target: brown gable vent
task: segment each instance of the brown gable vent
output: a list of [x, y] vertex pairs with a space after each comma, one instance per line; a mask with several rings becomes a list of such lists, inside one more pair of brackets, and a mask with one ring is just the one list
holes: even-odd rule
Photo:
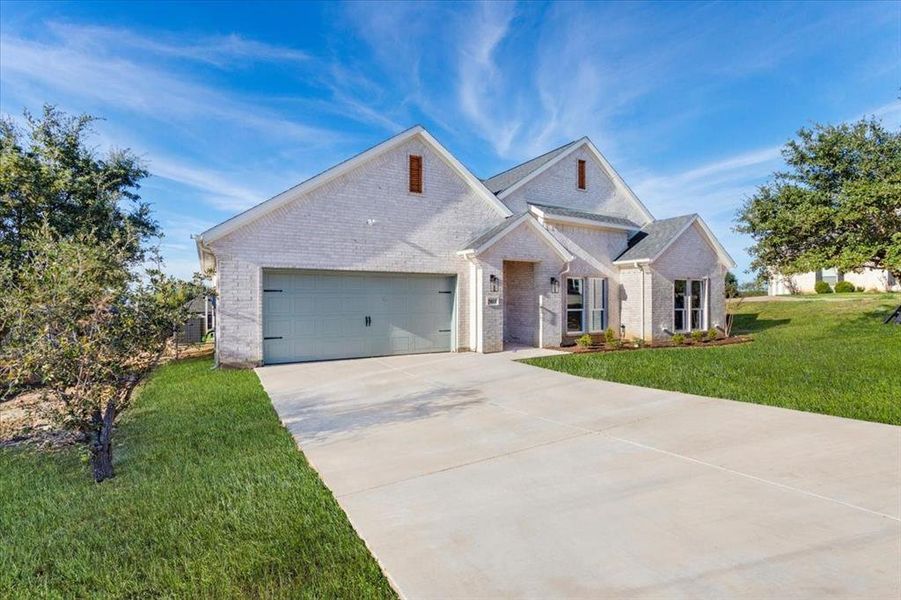
[[586, 160], [578, 160], [578, 189], [585, 190], [587, 186], [586, 183]]
[[409, 155], [409, 191], [413, 193], [422, 193], [423, 189], [422, 157], [417, 155]]

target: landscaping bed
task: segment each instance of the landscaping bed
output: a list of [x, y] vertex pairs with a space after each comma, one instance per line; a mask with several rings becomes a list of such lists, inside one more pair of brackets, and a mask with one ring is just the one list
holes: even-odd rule
[[714, 340], [704, 340], [696, 342], [688, 338], [683, 342], [679, 344], [669, 341], [661, 341], [642, 343], [638, 343], [630, 341], [624, 341], [617, 345], [608, 345], [604, 343], [597, 343], [585, 346], [578, 345], [560, 347], [559, 350], [578, 354], [591, 353], [603, 353], [632, 351], [648, 349], [692, 347], [698, 348], [720, 346], [746, 343], [752, 341], [753, 337], [749, 335], [736, 335], [729, 337], [720, 337]]
[[386, 579], [334, 499], [279, 421], [254, 371], [214, 371], [208, 358], [167, 363], [155, 372], [117, 423], [114, 445], [115, 477], [100, 484], [93, 483], [82, 443], [40, 452], [34, 446], [0, 449], [0, 597], [193, 597], [216, 598], [261, 597], [395, 597]]
[[737, 308], [735, 331], [741, 337], [752, 335], [755, 341], [723, 347], [709, 343], [700, 347], [673, 348], [665, 352], [643, 350], [593, 352], [585, 351], [525, 360], [527, 363], [576, 375], [656, 388], [777, 406], [844, 417], [901, 425], [901, 377], [897, 374], [901, 359], [901, 326], [883, 324], [883, 320], [901, 303], [901, 294], [855, 295], [852, 301], [836, 301], [834, 296], [808, 296], [787, 302], [778, 300], [747, 302]]

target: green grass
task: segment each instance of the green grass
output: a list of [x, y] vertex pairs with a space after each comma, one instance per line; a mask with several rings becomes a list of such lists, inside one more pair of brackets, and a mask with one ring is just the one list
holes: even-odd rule
[[82, 449], [73, 448], [51, 454], [22, 450], [0, 450], [0, 597], [338, 597], [359, 598], [395, 596], [379, 568], [337, 504], [280, 423], [253, 371], [211, 371], [209, 359], [174, 363], [160, 368], [138, 395], [134, 405], [122, 418], [114, 438], [116, 477], [99, 485], [92, 483]]
[[770, 405], [851, 418], [901, 425], [901, 326], [882, 324], [882, 320], [901, 302], [901, 294], [841, 294], [827, 297], [807, 297], [785, 301], [744, 302], [736, 319], [736, 333], [753, 333], [754, 341], [748, 344], [714, 347], [652, 349], [606, 354], [572, 354], [527, 360], [531, 364], [576, 375], [649, 387]]

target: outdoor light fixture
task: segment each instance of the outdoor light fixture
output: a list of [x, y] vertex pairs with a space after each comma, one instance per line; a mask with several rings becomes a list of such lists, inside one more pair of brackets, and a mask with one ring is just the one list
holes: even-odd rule
[[555, 277], [551, 277], [550, 279], [551, 291], [553, 293], [558, 293], [559, 291], [559, 280]]
[[625, 337], [625, 334], [626, 326], [623, 324], [620, 325], [621, 333], [621, 337]]
[[498, 292], [499, 283], [499, 279], [496, 275], [492, 274], [489, 276], [490, 290], [492, 292]]

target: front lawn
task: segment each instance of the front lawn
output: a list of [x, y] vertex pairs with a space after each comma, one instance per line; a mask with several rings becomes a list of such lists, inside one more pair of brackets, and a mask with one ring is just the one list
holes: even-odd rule
[[597, 354], [571, 354], [527, 360], [531, 364], [582, 376], [650, 387], [777, 406], [832, 415], [901, 425], [901, 326], [881, 324], [883, 320], [901, 301], [900, 294], [850, 294], [825, 297], [792, 298], [779, 301], [745, 301], [736, 319], [736, 333], [752, 333], [753, 343], [715, 347], [657, 349]]
[[212, 371], [210, 360], [196, 359], [163, 366], [140, 392], [133, 407], [123, 415], [114, 438], [116, 477], [99, 485], [92, 483], [82, 449], [71, 448], [50, 454], [18, 449], [0, 450], [0, 597], [207, 597], [394, 597], [393, 591], [329, 491], [322, 484], [279, 421], [255, 374], [250, 371]]

